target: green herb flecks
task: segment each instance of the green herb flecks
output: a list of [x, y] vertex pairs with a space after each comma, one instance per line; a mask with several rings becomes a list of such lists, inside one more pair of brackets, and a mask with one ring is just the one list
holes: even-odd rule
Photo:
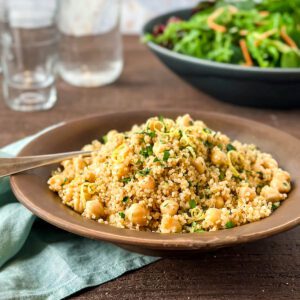
[[143, 176], [149, 175], [151, 170], [150, 168], [146, 168], [137, 172], [139, 173], [139, 174]]
[[123, 219], [125, 219], [125, 213], [123, 212], [119, 212], [119, 216]]
[[128, 202], [129, 198], [128, 196], [125, 196], [122, 201], [124, 203]]
[[228, 152], [231, 151], [236, 151], [237, 149], [231, 144], [227, 144], [226, 148]]
[[279, 203], [278, 205], [273, 203], [271, 209], [273, 211], [275, 211], [280, 205]]
[[203, 144], [208, 148], [210, 149], [214, 147], [213, 143], [210, 142], [206, 140]]
[[121, 181], [127, 184], [128, 183], [133, 179], [129, 177], [124, 177], [126, 178], [122, 178]]
[[207, 128], [203, 128], [203, 132], [207, 133], [208, 134], [212, 134], [213, 132], [211, 129]]
[[165, 150], [163, 154], [163, 161], [165, 161], [165, 162], [169, 159], [170, 155], [170, 151], [169, 150]]
[[192, 198], [189, 202], [189, 206], [191, 209], [195, 208], [197, 204], [195, 200], [193, 199]]
[[144, 148], [140, 150], [140, 154], [146, 158], [152, 155], [153, 153], [153, 146], [151, 145], [149, 145]]
[[160, 116], [159, 114], [158, 119], [160, 122], [164, 122], [164, 118], [161, 114]]
[[225, 171], [220, 169], [219, 172], [220, 172], [219, 176], [219, 180], [222, 181], [225, 179], [226, 175]]
[[101, 139], [104, 144], [106, 144], [108, 140], [107, 135], [104, 135], [104, 137], [103, 135]]
[[235, 227], [235, 225], [232, 221], [228, 221], [225, 225], [226, 228], [229, 229]]

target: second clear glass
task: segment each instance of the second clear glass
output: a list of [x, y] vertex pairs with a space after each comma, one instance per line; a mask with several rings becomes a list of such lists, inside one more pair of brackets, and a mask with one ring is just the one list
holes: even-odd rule
[[105, 85], [114, 82], [121, 74], [123, 67], [122, 42], [120, 27], [120, 0], [91, 0], [87, 1], [83, 0], [61, 0], [60, 3], [57, 21], [59, 30], [61, 34], [59, 49], [59, 54], [58, 71], [61, 77], [71, 85], [83, 87], [95, 87]]
[[55, 68], [57, 43], [59, 38], [55, 23], [56, 9], [56, 0], [52, 0], [45, 2], [37, 0], [10, 0], [5, 7], [5, 20], [1, 35], [2, 61], [4, 79], [3, 80], [3, 90], [4, 98], [8, 106], [14, 110], [25, 111], [31, 111], [44, 110], [52, 108], [57, 100], [55, 84]]

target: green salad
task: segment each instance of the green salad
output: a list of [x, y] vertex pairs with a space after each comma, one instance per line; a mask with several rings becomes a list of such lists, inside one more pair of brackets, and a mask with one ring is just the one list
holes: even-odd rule
[[176, 52], [195, 57], [223, 63], [239, 64], [250, 67], [255, 66], [266, 68], [284, 67], [289, 68], [300, 67], [300, 0], [264, 0], [260, 1], [249, 0], [239, 1], [204, 1], [197, 6], [188, 20], [183, 20], [175, 16], [169, 18], [165, 24], [156, 25], [151, 33], [145, 34], [144, 42], [152, 42]]

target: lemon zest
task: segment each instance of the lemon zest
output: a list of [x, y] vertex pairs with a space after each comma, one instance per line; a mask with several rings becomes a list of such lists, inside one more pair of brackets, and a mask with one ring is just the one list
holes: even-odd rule
[[228, 152], [227, 155], [228, 162], [229, 166], [229, 168], [233, 174], [234, 176], [239, 177], [240, 175], [240, 174], [234, 166], [232, 162], [232, 157], [231, 157], [234, 152], [238, 153], [236, 152], [238, 151], [232, 150]]
[[124, 143], [118, 146], [118, 147], [113, 150], [115, 151], [113, 151], [111, 156], [113, 161], [116, 163], [122, 163], [124, 161], [125, 157], [125, 153], [119, 153], [126, 148], [126, 144]]

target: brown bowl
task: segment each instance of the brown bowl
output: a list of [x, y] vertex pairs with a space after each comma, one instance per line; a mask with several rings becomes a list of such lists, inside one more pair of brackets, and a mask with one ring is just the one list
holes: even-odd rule
[[[261, 150], [269, 152], [278, 160], [280, 165], [291, 173], [293, 182], [293, 188], [287, 200], [283, 202], [282, 206], [269, 217], [256, 222], [231, 229], [202, 233], [164, 234], [145, 232], [140, 232], [127, 229], [121, 229], [84, 218], [69, 208], [63, 205], [57, 195], [48, 189], [47, 180], [55, 165], [40, 168], [11, 177], [12, 188], [19, 201], [35, 214], [46, 221], [58, 227], [73, 233], [90, 238], [111, 242], [133, 251], [153, 255], [190, 254], [219, 248], [260, 239], [285, 231], [300, 223], [300, 189], [298, 184], [300, 179], [300, 141], [284, 132], [256, 122], [228, 115], [195, 111], [190, 113], [194, 119], [201, 119], [210, 127], [228, 134], [232, 138], [236, 138], [243, 142], [253, 143], [259, 146]], [[133, 124], [140, 124], [150, 117], [160, 115], [173, 118], [188, 111], [158, 111], [154, 110], [116, 113], [92, 116], [64, 123], [44, 133], [32, 141], [21, 151], [20, 155], [28, 155], [47, 154], [80, 149], [84, 145], [94, 139], [98, 139], [110, 129], [116, 129], [122, 131], [130, 129]]]

